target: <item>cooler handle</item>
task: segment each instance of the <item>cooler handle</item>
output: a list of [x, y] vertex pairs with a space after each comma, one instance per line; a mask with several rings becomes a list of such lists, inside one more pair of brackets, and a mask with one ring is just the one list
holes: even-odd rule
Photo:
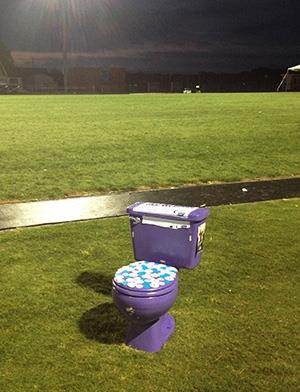
[[153, 217], [145, 217], [143, 216], [142, 220], [142, 224], [148, 225], [152, 225], [165, 228], [174, 229], [186, 229], [190, 228], [190, 222], [188, 221], [180, 221], [165, 219]]

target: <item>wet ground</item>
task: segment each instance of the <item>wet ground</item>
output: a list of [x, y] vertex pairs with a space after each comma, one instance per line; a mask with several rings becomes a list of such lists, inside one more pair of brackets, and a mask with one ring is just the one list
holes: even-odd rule
[[103, 195], [103, 196], [82, 197], [50, 201], [32, 202], [0, 205], [0, 230], [31, 226], [94, 219], [120, 216], [125, 214], [127, 206], [137, 201], [146, 201], [191, 206], [211, 206], [255, 202], [260, 201], [300, 197], [300, 177], [286, 179], [244, 182], [195, 186], [162, 190]]

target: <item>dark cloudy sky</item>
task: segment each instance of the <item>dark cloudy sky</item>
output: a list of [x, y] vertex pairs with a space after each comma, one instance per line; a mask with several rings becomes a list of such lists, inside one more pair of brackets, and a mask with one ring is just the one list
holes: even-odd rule
[[300, 63], [300, 0], [0, 0], [0, 38], [11, 50], [15, 59], [18, 64], [55, 66], [61, 63], [62, 34], [61, 29], [61, 8], [64, 2], [68, 10], [70, 30], [69, 39], [70, 58], [72, 62], [92, 65], [123, 66], [130, 70], [170, 72], [179, 72], [220, 71], [233, 72], [261, 67], [284, 68]]

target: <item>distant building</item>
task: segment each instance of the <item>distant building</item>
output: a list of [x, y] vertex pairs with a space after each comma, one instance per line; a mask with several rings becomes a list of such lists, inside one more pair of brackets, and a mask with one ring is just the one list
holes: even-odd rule
[[68, 76], [68, 87], [69, 91], [79, 92], [94, 93], [124, 93], [128, 92], [127, 75], [126, 70], [122, 68], [114, 67], [108, 69], [104, 69], [99, 67], [95, 68], [89, 67], [74, 67], [69, 69]]
[[55, 78], [51, 71], [43, 68], [19, 68], [19, 73], [22, 77], [23, 81], [23, 86], [24, 90], [31, 92], [55, 92], [61, 90], [60, 86], [58, 82]]
[[[76, 93], [127, 93], [128, 91], [127, 74], [125, 69], [121, 68], [117, 68], [103, 69], [99, 67], [95, 68], [89, 67], [71, 67], [68, 71], [68, 91]], [[23, 83], [25, 91], [32, 92], [64, 92], [64, 80], [62, 72], [54, 69], [38, 68], [19, 68], [18, 71], [19, 75], [23, 77]]]
[[99, 88], [101, 77], [101, 73], [100, 68], [73, 67], [68, 70], [68, 90], [76, 92], [97, 92]]
[[98, 92], [103, 93], [128, 93], [128, 86], [127, 73], [125, 69], [120, 67], [112, 67], [108, 69], [101, 69], [100, 82]]
[[110, 78], [111, 92], [114, 93], [127, 93], [128, 91], [127, 73], [125, 69], [120, 67], [111, 67], [110, 70]]
[[[171, 79], [171, 75], [167, 74], [149, 73], [145, 73], [140, 72], [136, 73], [128, 73], [128, 84], [129, 92], [134, 93], [144, 93], [149, 92], [147, 93], [168, 92], [175, 92], [177, 88]], [[178, 91], [182, 91], [181, 85]]]

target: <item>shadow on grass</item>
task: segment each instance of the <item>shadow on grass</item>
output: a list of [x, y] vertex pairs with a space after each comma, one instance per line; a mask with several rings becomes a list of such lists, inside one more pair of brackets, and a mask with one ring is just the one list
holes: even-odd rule
[[87, 271], [86, 271], [82, 273], [81, 273], [76, 280], [76, 281], [79, 285], [93, 290], [98, 293], [111, 296], [112, 286], [112, 277], [98, 273], [91, 272]]
[[109, 344], [119, 344], [124, 342], [126, 333], [127, 323], [125, 319], [120, 315], [115, 307], [112, 303], [104, 303], [84, 313], [79, 321], [79, 329], [88, 339], [97, 341], [102, 343]]
[[[115, 306], [111, 302], [107, 302], [85, 312], [79, 320], [79, 329], [88, 339], [107, 344], [119, 344], [124, 342], [127, 328], [127, 321], [119, 313]], [[80, 286], [93, 290], [97, 293], [111, 297], [112, 285], [112, 277], [98, 273], [86, 271], [79, 275], [76, 281]]]

